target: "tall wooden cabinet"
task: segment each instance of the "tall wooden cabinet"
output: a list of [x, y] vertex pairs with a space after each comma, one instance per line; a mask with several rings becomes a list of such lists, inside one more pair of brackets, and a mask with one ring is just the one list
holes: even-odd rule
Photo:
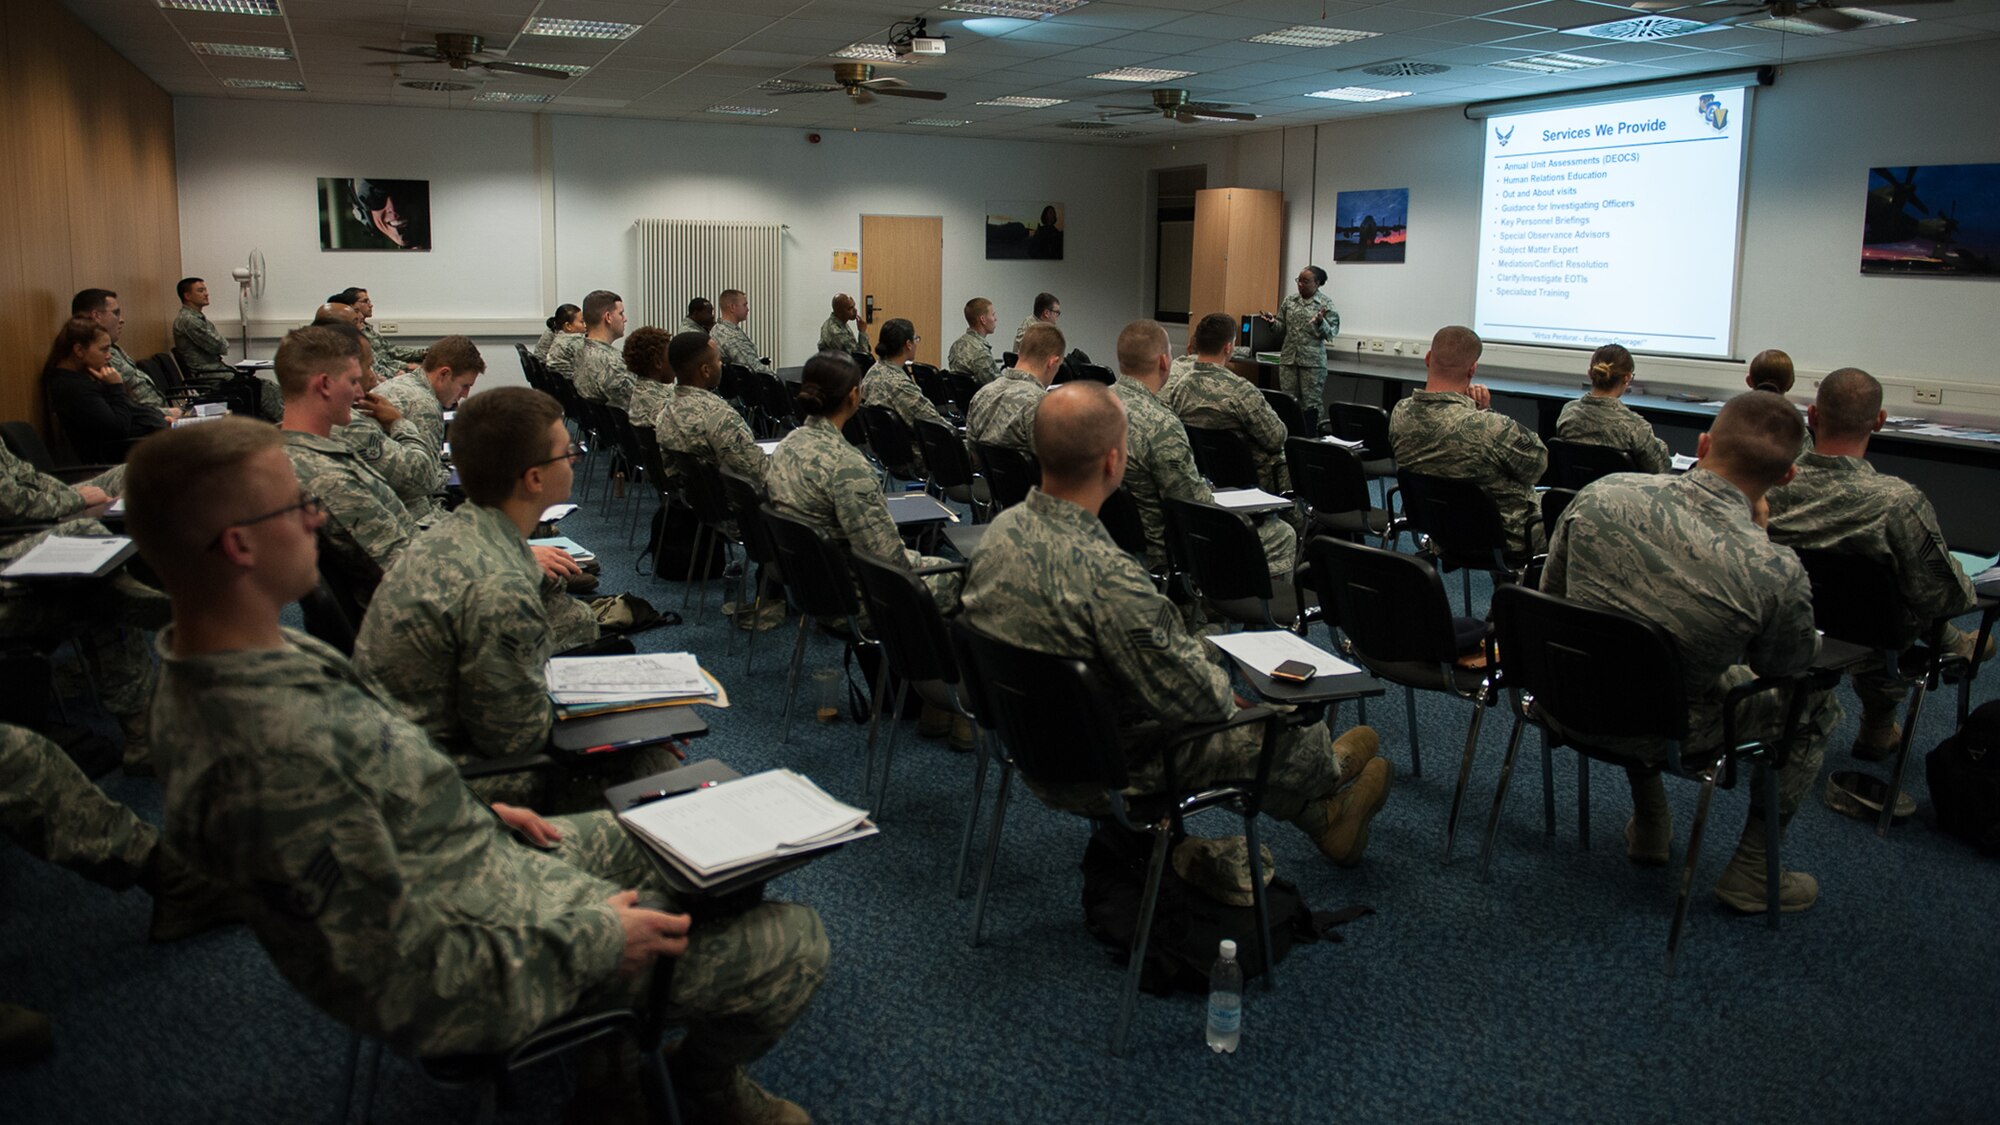
[[1224, 312], [1237, 319], [1261, 311], [1274, 311], [1281, 297], [1283, 275], [1280, 261], [1284, 196], [1278, 191], [1237, 188], [1214, 188], [1196, 192], [1192, 266], [1190, 284], [1191, 316], [1196, 320], [1211, 313]]

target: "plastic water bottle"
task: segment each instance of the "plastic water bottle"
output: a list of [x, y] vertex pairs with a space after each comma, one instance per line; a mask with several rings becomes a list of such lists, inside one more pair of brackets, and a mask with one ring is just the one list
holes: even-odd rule
[[1206, 1042], [1212, 1051], [1234, 1053], [1240, 1041], [1242, 1009], [1242, 970], [1236, 959], [1237, 947], [1234, 941], [1225, 939], [1220, 942], [1219, 955], [1211, 971], [1207, 1017]]

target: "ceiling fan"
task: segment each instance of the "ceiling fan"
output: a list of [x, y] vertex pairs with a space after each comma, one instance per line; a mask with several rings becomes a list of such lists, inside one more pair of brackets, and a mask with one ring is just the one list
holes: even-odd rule
[[1635, 10], [1651, 12], [1680, 11], [1695, 18], [1713, 9], [1740, 10], [1743, 14], [1703, 22], [1729, 24], [1777, 18], [1795, 19], [1814, 24], [1833, 32], [1847, 31], [1870, 25], [1871, 21], [1848, 15], [1840, 9], [1854, 7], [1882, 8], [1921, 3], [1944, 3], [1950, 0], [1802, 0], [1765, 0], [1761, 2], [1715, 2], [1691, 5], [1675, 0], [1634, 0], [1629, 6]]
[[521, 74], [552, 79], [567, 79], [573, 76], [568, 72], [548, 67], [506, 61], [495, 52], [482, 52], [484, 38], [475, 34], [435, 32], [435, 46], [409, 46], [397, 48], [362, 46], [364, 50], [393, 54], [418, 61], [414, 64], [404, 61], [371, 63], [366, 65], [384, 66], [421, 65], [425, 63], [444, 64], [457, 72], [476, 68], [495, 73]]
[[1153, 103], [1152, 108], [1138, 108], [1122, 105], [1099, 104], [1099, 110], [1122, 111], [1105, 113], [1100, 117], [1150, 116], [1157, 112], [1160, 116], [1185, 124], [1192, 124], [1202, 121], [1255, 121], [1259, 114], [1230, 111], [1224, 103], [1190, 101], [1187, 90], [1178, 88], [1157, 88], [1148, 91]]
[[846, 62], [833, 65], [833, 75], [836, 84], [786, 83], [780, 89], [774, 84], [770, 92], [779, 96], [828, 93], [842, 89], [856, 105], [872, 104], [876, 94], [936, 101], [948, 97], [944, 92], [914, 89], [903, 79], [894, 77], [874, 77], [874, 65], [865, 63]]

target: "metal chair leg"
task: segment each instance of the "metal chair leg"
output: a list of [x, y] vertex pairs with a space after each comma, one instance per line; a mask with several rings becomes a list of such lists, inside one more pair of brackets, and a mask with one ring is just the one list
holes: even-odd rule
[[1412, 761], [1411, 774], [1413, 778], [1421, 777], [1421, 761], [1420, 734], [1415, 703], [1415, 689], [1406, 685], [1405, 690], [1407, 723], [1410, 737]]
[[1691, 828], [1686, 857], [1681, 874], [1665, 960], [1665, 974], [1671, 977], [1676, 974], [1676, 961], [1689, 904], [1693, 877], [1702, 845], [1713, 796], [1716, 776], [1720, 766], [1716, 765], [1704, 772], [1697, 802], [1696, 814]]
[[865, 746], [865, 763], [863, 792], [873, 791], [874, 781], [878, 732], [882, 723], [883, 701], [888, 697], [890, 670], [886, 659], [880, 663], [873, 687], [873, 693], [870, 700], [868, 734]]
[[1902, 791], [1912, 743], [1927, 690], [1928, 679], [1919, 679], [1912, 690], [1909, 707], [1897, 756], [1890, 773], [1888, 791], [1877, 825], [1877, 837], [1885, 839], [1893, 820], [1895, 806]]
[[954, 898], [964, 898], [966, 869], [970, 858], [970, 850], [982, 801], [987, 772], [989, 752], [984, 730], [975, 725], [974, 729], [975, 755], [972, 794], [955, 864], [952, 891]]
[[1154, 842], [1145, 885], [1138, 911], [1137, 923], [1118, 1015], [1112, 1034], [1110, 1048], [1113, 1056], [1122, 1056], [1127, 1034], [1135, 1006], [1152, 924], [1171, 836], [1171, 818], [1164, 818], [1153, 826]]
[[982, 925], [998, 848], [1002, 836], [1008, 794], [1013, 771], [1008, 761], [1003, 757], [1000, 762], [1000, 780], [996, 792], [993, 820], [990, 829], [976, 894], [970, 941], [970, 945], [975, 948], [980, 944]]
[[1473, 711], [1458, 778], [1448, 816], [1446, 836], [1442, 864], [1448, 866], [1451, 861], [1454, 841], [1462, 806], [1469, 784], [1469, 777], [1477, 749], [1485, 705], [1484, 701], [1490, 690], [1482, 685], [1481, 691], [1473, 697]]
[[1469, 617], [1473, 616], [1471, 606], [1471, 593], [1470, 568], [1461, 570], [1464, 610], [1465, 616]]
[[1266, 991], [1275, 990], [1275, 961], [1272, 945], [1267, 889], [1264, 882], [1256, 814], [1245, 816], [1245, 835], [1248, 852], [1248, 863], [1252, 880], [1253, 900], [1257, 913]]
[[798, 689], [798, 685], [807, 639], [808, 615], [801, 613], [788, 680], [787, 694], [781, 730], [781, 744], [788, 742], [790, 726]]
[[1506, 752], [1504, 756], [1480, 856], [1479, 878], [1483, 882], [1489, 878], [1489, 867], [1502, 806], [1515, 761], [1524, 721], [1517, 715], [1511, 729]]
[[1781, 911], [1782, 839], [1784, 827], [1780, 816], [1777, 771], [1766, 763], [1759, 771], [1759, 781], [1766, 824], [1766, 927], [1773, 930], [1779, 929]]
[[[708, 530], [705, 525], [697, 524], [697, 529], [693, 537], [686, 567], [684, 571], [684, 589], [683, 610], [688, 609], [695, 585], [695, 566], [701, 552], [704, 539]], [[663, 516], [662, 541], [664, 538], [665, 521]]]
[[1538, 729], [1542, 763], [1543, 796], [1545, 819], [1545, 836], [1552, 842], [1556, 833], [1553, 776], [1553, 762], [1551, 740], [1546, 729]]
[[1577, 757], [1578, 763], [1578, 834], [1579, 850], [1588, 851], [1590, 846], [1589, 834], [1590, 818], [1590, 760], [1587, 755], [1579, 753]]
[[873, 814], [878, 821], [884, 812], [890, 771], [909, 685], [908, 680], [902, 680], [897, 690], [887, 734], [884, 740], [883, 763], [873, 806]]

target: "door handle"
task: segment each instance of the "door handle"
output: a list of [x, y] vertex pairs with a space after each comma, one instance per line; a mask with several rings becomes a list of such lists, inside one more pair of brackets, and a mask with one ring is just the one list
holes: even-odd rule
[[870, 295], [864, 295], [864, 318], [867, 322], [872, 324], [874, 322], [877, 309], [874, 296]]

